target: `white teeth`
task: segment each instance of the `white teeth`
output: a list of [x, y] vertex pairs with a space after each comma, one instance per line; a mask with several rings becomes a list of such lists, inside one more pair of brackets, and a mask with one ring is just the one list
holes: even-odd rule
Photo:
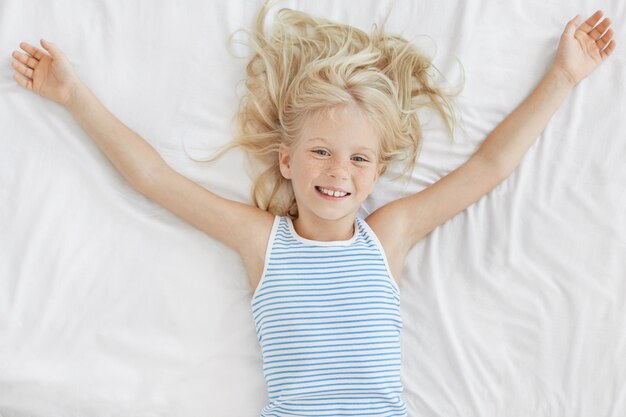
[[348, 193], [337, 191], [330, 190], [319, 187], [317, 188], [323, 193], [330, 196], [338, 197], [342, 197], [348, 194]]

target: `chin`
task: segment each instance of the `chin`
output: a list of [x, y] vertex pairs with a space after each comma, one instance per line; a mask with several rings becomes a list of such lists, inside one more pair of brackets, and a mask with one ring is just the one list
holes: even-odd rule
[[348, 216], [355, 217], [358, 210], [340, 210], [334, 209], [336, 210], [318, 210], [313, 213], [318, 217], [327, 220], [339, 220]]

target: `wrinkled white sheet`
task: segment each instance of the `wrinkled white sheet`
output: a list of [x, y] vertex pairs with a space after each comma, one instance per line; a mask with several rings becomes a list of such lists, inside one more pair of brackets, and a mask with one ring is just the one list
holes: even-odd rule
[[[0, 0], [0, 371], [0, 417], [131, 416], [257, 416], [266, 400], [261, 358], [249, 305], [251, 293], [242, 262], [236, 253], [133, 190], [64, 108], [21, 88], [12, 80], [11, 53], [23, 40], [36, 45], [43, 36], [63, 49], [84, 81], [116, 116], [152, 144], [173, 168], [221, 196], [250, 203], [250, 174], [244, 154], [235, 150], [214, 164], [193, 163], [181, 150], [182, 139], [196, 158], [203, 158], [231, 138], [230, 121], [237, 105], [237, 82], [243, 78], [246, 59], [233, 58], [226, 46], [227, 37], [237, 28], [250, 28], [261, 1], [65, 0]], [[410, 252], [401, 278], [405, 399], [411, 416], [626, 416], [626, 99], [626, 4], [619, 0], [495, 1], [497, 0], [283, 1], [283, 5], [365, 28], [388, 17], [387, 29], [406, 35], [428, 52], [453, 86], [460, 78], [457, 56], [466, 70], [466, 86], [457, 103], [466, 127], [451, 144], [437, 119], [425, 120], [425, 146], [407, 187], [389, 180], [402, 166], [392, 166], [362, 210], [364, 216], [384, 203], [425, 188], [464, 162], [492, 129], [530, 93], [552, 61], [564, 24], [578, 12], [585, 18], [599, 8], [612, 18], [618, 44], [615, 54], [574, 90], [512, 176], [475, 204], [435, 230]]]

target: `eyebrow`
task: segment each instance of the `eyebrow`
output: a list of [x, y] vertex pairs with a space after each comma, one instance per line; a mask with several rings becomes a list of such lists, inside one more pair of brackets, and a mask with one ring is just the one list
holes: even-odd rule
[[[326, 143], [330, 143], [329, 142], [326, 138], [322, 137], [313, 137], [306, 140], [307, 144], [308, 142], [321, 141]], [[364, 146], [363, 146], [356, 149], [357, 151], [361, 151], [366, 150], [372, 152], [375, 156], [376, 154], [376, 152], [371, 148]]]

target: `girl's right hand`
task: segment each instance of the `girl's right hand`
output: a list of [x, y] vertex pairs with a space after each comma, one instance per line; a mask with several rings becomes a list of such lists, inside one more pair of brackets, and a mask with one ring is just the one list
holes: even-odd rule
[[13, 68], [18, 72], [13, 77], [20, 85], [45, 97], [66, 106], [70, 103], [73, 96], [80, 83], [79, 79], [65, 55], [53, 44], [42, 39], [41, 44], [51, 55], [47, 54], [38, 48], [25, 42], [20, 43], [20, 47], [27, 53], [14, 51], [12, 55], [15, 59], [12, 63]]

